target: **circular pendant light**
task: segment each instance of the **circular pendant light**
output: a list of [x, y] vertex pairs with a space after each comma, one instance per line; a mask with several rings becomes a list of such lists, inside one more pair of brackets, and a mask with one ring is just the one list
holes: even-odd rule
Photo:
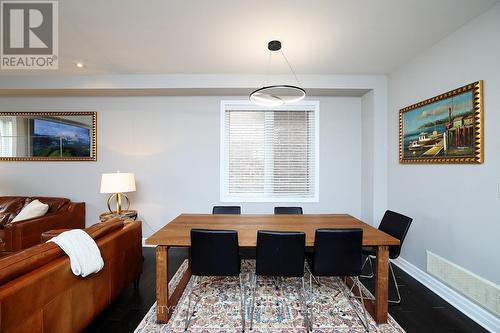
[[281, 42], [276, 40], [268, 42], [268, 48], [270, 52], [280, 51], [294, 77], [298, 85], [275, 85], [265, 86], [254, 91], [248, 96], [251, 102], [257, 105], [269, 107], [275, 107], [300, 101], [306, 96], [306, 92], [303, 88], [299, 87], [300, 83], [295, 72], [281, 49]]

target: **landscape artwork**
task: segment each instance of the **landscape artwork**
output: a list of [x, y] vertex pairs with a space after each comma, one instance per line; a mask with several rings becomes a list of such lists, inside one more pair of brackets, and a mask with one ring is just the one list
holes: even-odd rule
[[483, 133], [482, 80], [401, 109], [399, 114], [400, 130], [399, 137], [400, 163], [483, 163]]
[[32, 152], [33, 156], [52, 157], [86, 157], [91, 156], [91, 129], [80, 124], [70, 123], [58, 120], [34, 119], [33, 121]]

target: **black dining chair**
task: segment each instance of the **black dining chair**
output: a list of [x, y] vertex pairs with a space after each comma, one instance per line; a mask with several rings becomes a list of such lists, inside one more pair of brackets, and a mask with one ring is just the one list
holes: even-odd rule
[[[384, 215], [378, 229], [396, 238], [400, 241], [400, 245], [389, 246], [389, 268], [395, 287], [397, 294], [397, 300], [390, 300], [387, 302], [398, 304], [401, 302], [401, 296], [392, 265], [391, 260], [398, 258], [404, 241], [413, 219], [409, 217], [393, 211], [387, 210]], [[365, 247], [362, 254], [367, 256], [363, 264], [363, 269], [368, 261], [370, 268], [370, 274], [360, 276], [366, 278], [373, 278], [374, 274], [373, 269], [372, 258], [376, 258], [376, 250], [372, 247]]]
[[312, 298], [313, 296], [312, 279], [314, 278], [319, 285], [319, 277], [340, 277], [345, 278], [350, 277], [353, 281], [353, 286], [357, 286], [363, 308], [364, 320], [354, 306], [351, 298], [343, 284], [339, 285], [341, 291], [348, 300], [351, 306], [367, 331], [369, 331], [368, 319], [364, 305], [364, 299], [360, 284], [359, 277], [362, 270], [362, 248], [363, 230], [358, 228], [350, 229], [316, 229], [315, 236], [314, 251], [306, 254], [309, 272], [309, 287]]
[[189, 291], [188, 302], [188, 306], [185, 323], [185, 330], [187, 330], [194, 311], [190, 312], [192, 295], [193, 291], [201, 282], [202, 277], [211, 276], [239, 277], [239, 282], [241, 306], [240, 312], [241, 318], [242, 333], [245, 329], [245, 309], [244, 288], [242, 278], [240, 273], [241, 261], [238, 250], [238, 235], [237, 231], [225, 230], [191, 229], [191, 247], [190, 251], [191, 263], [191, 272], [194, 277], [193, 285]]
[[214, 206], [212, 212], [212, 214], [231, 214], [240, 215], [241, 213], [241, 207], [239, 206]]
[[294, 215], [301, 215], [303, 214], [303, 210], [302, 207], [274, 207], [274, 214], [277, 215], [287, 215], [285, 214]]
[[305, 253], [304, 255], [305, 241], [305, 233], [299, 232], [262, 231], [257, 231], [257, 237], [256, 260], [256, 267], [252, 283], [253, 292], [250, 315], [251, 316], [250, 329], [253, 329], [254, 310], [257, 286], [257, 276], [276, 277], [292, 277], [301, 278], [300, 297], [303, 309], [305, 327], [309, 330], [310, 326], [307, 311], [305, 296], [304, 267]]

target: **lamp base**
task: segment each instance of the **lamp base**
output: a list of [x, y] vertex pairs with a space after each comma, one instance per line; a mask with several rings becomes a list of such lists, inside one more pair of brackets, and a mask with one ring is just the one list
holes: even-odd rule
[[[107, 201], [107, 205], [110, 212], [116, 214], [120, 215], [125, 209], [125, 211], [129, 210], [130, 206], [130, 201], [127, 195], [123, 193], [115, 193], [110, 196]], [[111, 210], [111, 204], [114, 197], [116, 197], [116, 211]], [[122, 197], [126, 198], [127, 203], [127, 207], [124, 209], [122, 209]]]

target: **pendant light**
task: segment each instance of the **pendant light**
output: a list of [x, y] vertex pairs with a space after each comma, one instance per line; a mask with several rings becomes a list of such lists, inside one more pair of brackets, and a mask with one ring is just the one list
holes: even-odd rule
[[300, 83], [295, 72], [286, 57], [281, 48], [281, 42], [277, 40], [268, 42], [269, 56], [268, 68], [271, 57], [271, 53], [280, 51], [291, 72], [294, 76], [298, 86], [292, 85], [276, 85], [264, 86], [252, 92], [249, 96], [250, 101], [255, 104], [268, 107], [275, 107], [300, 101], [307, 95], [304, 89], [300, 87]]

